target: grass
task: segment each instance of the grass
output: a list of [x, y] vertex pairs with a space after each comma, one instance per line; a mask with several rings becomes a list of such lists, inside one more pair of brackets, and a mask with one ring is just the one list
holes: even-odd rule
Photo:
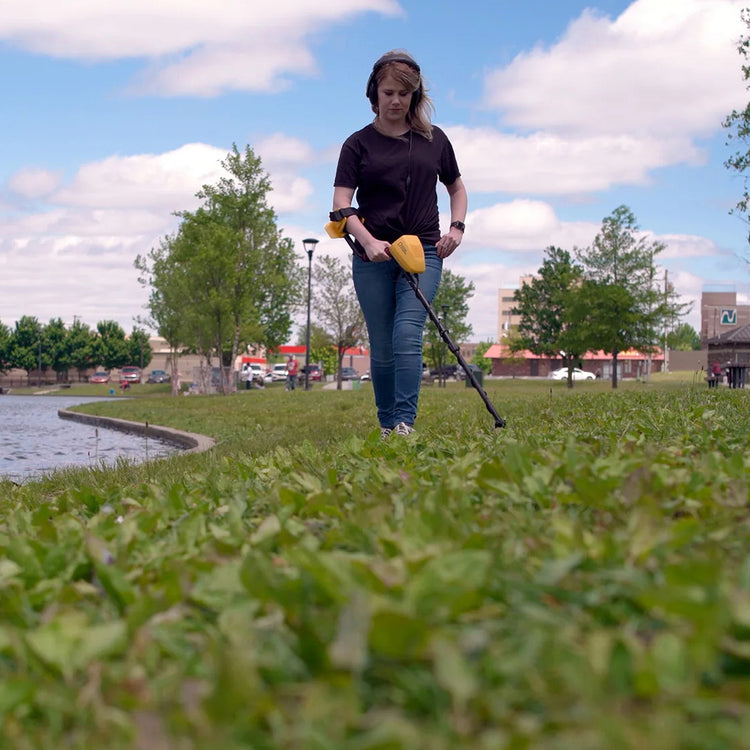
[[85, 405], [86, 410], [211, 434], [219, 440], [215, 452], [104, 471], [69, 471], [25, 487], [0, 486], [0, 736], [14, 748], [285, 748], [570, 749], [607, 748], [709, 749], [750, 748], [750, 513], [748, 507], [750, 393], [653, 379], [651, 384], [625, 383], [614, 393], [605, 383], [566, 384], [514, 380], [486, 382], [489, 395], [509, 427], [496, 431], [476, 392], [459, 384], [424, 389], [416, 435], [382, 444], [374, 424], [371, 388], [343, 392], [266, 390], [227, 397], [147, 398]]

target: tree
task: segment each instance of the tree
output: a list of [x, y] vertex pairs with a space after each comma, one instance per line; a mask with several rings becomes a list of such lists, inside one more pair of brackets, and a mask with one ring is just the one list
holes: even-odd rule
[[700, 336], [696, 330], [690, 325], [686, 323], [680, 323], [672, 331], [668, 333], [666, 338], [668, 347], [673, 350], [682, 351], [691, 351], [700, 350], [701, 347]]
[[320, 255], [316, 260], [313, 270], [313, 280], [315, 285], [313, 310], [318, 325], [329, 336], [337, 355], [337, 389], [342, 389], [341, 370], [345, 350], [363, 342], [365, 326], [364, 319], [353, 286], [350, 267], [330, 256]]
[[160, 326], [172, 328], [170, 347], [179, 340], [198, 351], [210, 367], [212, 356], [218, 356], [222, 371], [221, 391], [227, 393], [232, 385], [229, 373], [241, 346], [264, 346], [272, 351], [288, 339], [291, 328], [291, 316], [301, 297], [302, 268], [298, 265], [291, 240], [283, 238], [276, 226], [276, 216], [266, 202], [271, 183], [262, 169], [260, 160], [248, 146], [242, 155], [235, 145], [222, 164], [227, 174], [215, 185], [204, 185], [196, 196], [204, 202], [196, 212], [178, 212], [181, 222], [178, 231], [148, 256], [136, 259], [136, 267], [154, 288], [148, 304], [152, 317]]
[[130, 362], [137, 363], [142, 368], [146, 367], [151, 362], [152, 354], [148, 333], [143, 329], [134, 326], [131, 335], [127, 340], [128, 356]]
[[4, 374], [12, 367], [11, 354], [12, 334], [10, 328], [1, 322], [0, 323], [0, 373]]
[[150, 287], [149, 301], [146, 306], [151, 314], [145, 319], [138, 321], [154, 329], [166, 340], [170, 353], [169, 360], [171, 391], [173, 396], [179, 394], [179, 370], [178, 355], [191, 339], [191, 322], [193, 318], [184, 266], [177, 262], [173, 249], [176, 238], [174, 234], [163, 238], [158, 248], [153, 248], [147, 256], [138, 255], [134, 264], [141, 273], [138, 280], [141, 285]]
[[80, 379], [81, 372], [88, 369], [98, 363], [95, 358], [97, 334], [90, 329], [88, 325], [76, 319], [68, 331], [68, 344], [70, 352], [70, 366], [76, 368]]
[[57, 381], [61, 380], [71, 366], [71, 355], [69, 335], [64, 323], [61, 318], [51, 319], [43, 329], [43, 338], [42, 347], [47, 353], [50, 366], [55, 373]]
[[569, 252], [554, 246], [546, 248], [543, 262], [532, 281], [524, 284], [513, 294], [517, 305], [512, 312], [521, 318], [517, 335], [510, 344], [511, 351], [528, 350], [537, 355], [551, 357], [562, 357], [564, 365], [568, 368], [568, 387], [573, 388], [572, 370], [579, 358], [588, 348], [581, 325], [586, 323], [575, 318], [570, 314], [581, 286], [584, 269], [573, 261]]
[[[310, 335], [310, 350], [308, 361], [320, 363], [324, 373], [332, 373], [336, 372], [338, 360], [337, 357], [337, 351], [332, 336], [324, 328], [311, 322]], [[296, 344], [306, 346], [307, 342], [306, 334], [307, 328], [306, 324], [299, 329], [299, 331]]]
[[104, 320], [97, 323], [98, 335], [93, 343], [92, 352], [94, 362], [108, 370], [118, 368], [130, 364], [136, 364], [130, 358], [130, 354], [124, 330], [116, 321]]
[[[731, 141], [737, 141], [742, 144], [742, 148], [734, 153], [725, 163], [725, 167], [738, 173], [743, 176], [743, 190], [742, 197], [737, 203], [734, 210], [747, 215], [750, 204], [750, 191], [748, 185], [747, 171], [750, 166], [750, 150], [747, 145], [750, 141], [750, 102], [741, 110], [734, 110], [724, 119], [723, 126], [729, 131], [727, 145], [732, 145]], [[744, 80], [750, 82], [750, 65], [747, 61], [750, 53], [750, 36], [743, 34], [737, 45], [737, 50], [744, 61], [741, 66]], [[745, 25], [750, 29], [750, 9], [746, 8], [741, 11], [741, 18]]]
[[479, 367], [486, 375], [491, 373], [492, 366], [492, 362], [483, 355], [496, 343], [492, 341], [483, 341], [478, 343], [475, 353], [471, 360], [471, 362]]
[[[442, 318], [442, 322], [455, 344], [467, 340], [472, 336], [472, 328], [466, 321], [469, 309], [468, 300], [473, 296], [474, 288], [473, 282], [466, 282], [465, 278], [444, 268], [438, 289], [432, 302], [432, 307]], [[446, 366], [447, 348], [435, 326], [428, 322], [424, 330], [425, 355], [432, 369], [438, 370], [442, 377]]]
[[12, 338], [10, 359], [13, 366], [23, 369], [29, 374], [33, 371], [39, 369], [39, 374], [41, 379], [41, 371], [49, 362], [48, 353], [44, 351], [42, 344], [43, 336], [43, 329], [37, 318], [30, 316], [24, 316], [16, 322]]
[[[587, 278], [596, 284], [588, 285], [583, 294], [589, 297], [589, 304], [595, 305], [599, 320], [594, 320], [594, 307], [589, 310], [586, 326], [594, 333], [587, 341], [589, 348], [599, 348], [612, 355], [612, 387], [617, 388], [617, 361], [619, 352], [632, 347], [648, 353], [656, 349], [666, 323], [685, 313], [689, 306], [677, 302], [674, 290], [661, 291], [656, 284], [655, 256], [664, 250], [664, 244], [656, 241], [648, 242], [644, 236], [640, 236], [634, 213], [622, 204], [606, 218], [591, 247], [578, 251], [578, 258], [583, 264]], [[585, 313], [585, 304], [577, 308], [579, 317]]]

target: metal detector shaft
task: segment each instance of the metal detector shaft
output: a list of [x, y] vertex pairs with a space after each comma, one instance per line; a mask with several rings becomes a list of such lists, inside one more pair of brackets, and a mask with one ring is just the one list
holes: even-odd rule
[[[506, 426], [506, 421], [497, 412], [483, 388], [461, 354], [460, 349], [453, 341], [432, 307], [420, 289], [415, 275], [402, 270], [403, 274], [419, 300], [425, 308], [429, 317], [435, 325], [441, 337], [456, 358], [472, 385], [479, 394], [489, 412], [495, 420], [495, 428], [502, 428]], [[359, 255], [359, 251], [350, 235], [345, 232], [344, 237], [354, 253]]]
[[502, 428], [506, 426], [506, 421], [497, 412], [494, 406], [489, 399], [485, 391], [461, 354], [460, 349], [453, 341], [429, 302], [422, 292], [414, 275], [404, 272], [405, 278], [426, 310], [429, 317], [435, 325], [441, 337], [456, 358], [472, 385], [476, 389], [483, 401], [488, 411], [495, 420], [495, 428]]

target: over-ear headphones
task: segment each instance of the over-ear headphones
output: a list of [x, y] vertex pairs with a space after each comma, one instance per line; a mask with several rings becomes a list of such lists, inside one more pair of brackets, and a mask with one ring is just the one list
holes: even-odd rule
[[421, 70], [416, 61], [407, 54], [402, 52], [388, 52], [379, 58], [374, 65], [371, 73], [368, 79], [366, 89], [366, 95], [373, 107], [377, 106], [377, 73], [383, 66], [389, 63], [402, 63], [407, 65], [416, 71], [420, 76], [419, 85], [412, 95], [409, 111], [414, 111], [421, 100], [423, 95], [423, 85], [421, 77]]

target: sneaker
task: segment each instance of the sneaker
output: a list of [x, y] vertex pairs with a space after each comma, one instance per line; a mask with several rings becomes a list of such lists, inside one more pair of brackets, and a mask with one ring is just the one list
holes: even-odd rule
[[392, 432], [392, 428], [381, 427], [381, 440], [385, 441], [386, 440], [388, 439]]
[[394, 433], [401, 436], [406, 436], [410, 435], [413, 431], [413, 427], [401, 421], [394, 429]]

